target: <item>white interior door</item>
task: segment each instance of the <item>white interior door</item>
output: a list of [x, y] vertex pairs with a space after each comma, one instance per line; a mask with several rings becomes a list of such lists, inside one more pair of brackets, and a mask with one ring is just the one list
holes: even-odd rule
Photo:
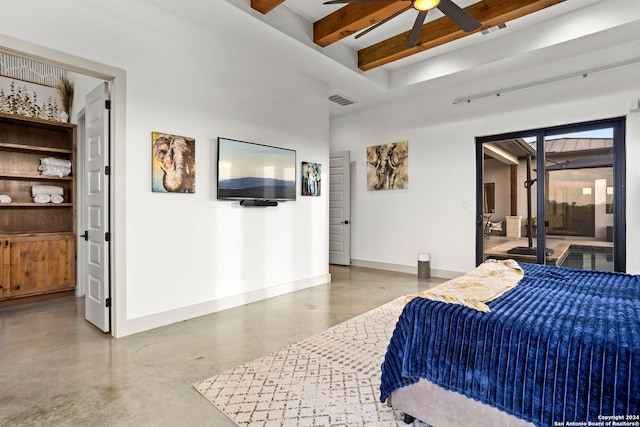
[[[77, 132], [76, 161], [74, 173], [76, 176], [76, 195], [77, 223], [76, 228], [82, 234], [85, 229], [85, 222], [83, 216], [84, 211], [83, 196], [85, 193], [84, 185], [85, 169], [84, 160], [86, 156], [84, 153], [86, 137], [85, 133], [86, 129], [85, 120], [85, 110], [83, 107], [77, 116]], [[86, 292], [84, 279], [85, 275], [86, 261], [86, 249], [82, 235], [77, 236], [76, 248], [76, 287], [75, 292], [77, 297], [84, 297]]]
[[86, 102], [85, 127], [86, 125], [83, 154], [84, 170], [84, 181], [82, 199], [84, 226], [80, 250], [84, 252], [83, 280], [86, 291], [85, 298], [85, 318], [104, 332], [109, 332], [110, 328], [109, 232], [109, 177], [107, 171], [109, 160], [109, 111], [107, 107], [108, 95], [108, 83], [104, 82], [87, 95]]
[[348, 151], [332, 153], [330, 157], [329, 204], [330, 202], [329, 215], [329, 260], [330, 264], [349, 265], [351, 261], [350, 256], [350, 155]]

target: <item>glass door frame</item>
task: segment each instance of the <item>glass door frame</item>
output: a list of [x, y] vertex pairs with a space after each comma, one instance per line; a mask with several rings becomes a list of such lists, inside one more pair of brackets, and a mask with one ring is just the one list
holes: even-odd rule
[[[609, 128], [613, 129], [614, 217], [613, 238], [614, 262], [614, 271], [626, 273], [626, 143], [625, 138], [626, 118], [622, 117], [614, 118], [508, 133], [480, 137], [476, 137], [476, 265], [481, 264], [484, 260], [484, 144], [511, 139], [536, 138], [536, 159], [535, 168], [539, 171], [544, 171], [546, 166], [545, 151], [545, 139], [550, 136]], [[545, 193], [546, 173], [538, 173], [536, 183], [536, 211], [534, 215], [538, 218], [546, 218]], [[536, 263], [545, 264], [546, 234], [542, 226], [536, 237]]]

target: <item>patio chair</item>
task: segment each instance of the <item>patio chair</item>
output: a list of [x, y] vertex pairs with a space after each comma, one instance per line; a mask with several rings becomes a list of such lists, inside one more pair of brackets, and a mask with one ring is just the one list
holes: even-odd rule
[[496, 231], [502, 231], [503, 229], [503, 221], [493, 222], [490, 220], [491, 216], [490, 216], [486, 218], [484, 229], [484, 236], [485, 238], [489, 238], [495, 230]]

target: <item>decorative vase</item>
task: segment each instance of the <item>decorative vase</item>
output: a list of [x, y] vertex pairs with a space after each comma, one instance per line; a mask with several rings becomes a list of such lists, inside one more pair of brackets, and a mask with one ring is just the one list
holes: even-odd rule
[[68, 123], [68, 121], [69, 117], [67, 113], [63, 111], [63, 112], [60, 113], [60, 120], [61, 122]]

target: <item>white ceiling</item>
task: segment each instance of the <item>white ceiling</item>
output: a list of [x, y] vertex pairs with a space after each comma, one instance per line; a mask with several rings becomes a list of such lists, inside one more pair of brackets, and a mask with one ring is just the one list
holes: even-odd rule
[[[357, 40], [352, 36], [324, 48], [313, 44], [313, 23], [341, 6], [337, 5], [323, 5], [324, 0], [287, 0], [264, 16], [250, 8], [250, 0], [224, 0], [240, 12], [241, 26], [228, 24], [238, 42], [250, 46], [261, 52], [270, 51], [279, 62], [327, 83], [330, 95], [337, 93], [356, 100], [356, 104], [345, 107], [329, 102], [331, 115], [336, 116], [385, 103], [400, 100], [409, 95], [423, 94], [431, 100], [450, 104], [456, 99], [528, 84], [628, 62], [640, 61], [640, 0], [569, 0], [507, 23], [507, 28], [484, 35], [478, 33], [363, 73], [357, 66], [357, 50], [410, 29], [416, 14], [410, 10]], [[211, 26], [211, 17], [207, 15], [207, 2], [192, 0], [177, 4], [170, 0], [144, 0], [202, 26]], [[454, 0], [461, 8], [474, 4], [478, 0]], [[427, 20], [437, 19], [443, 15], [438, 11], [430, 11]]]

